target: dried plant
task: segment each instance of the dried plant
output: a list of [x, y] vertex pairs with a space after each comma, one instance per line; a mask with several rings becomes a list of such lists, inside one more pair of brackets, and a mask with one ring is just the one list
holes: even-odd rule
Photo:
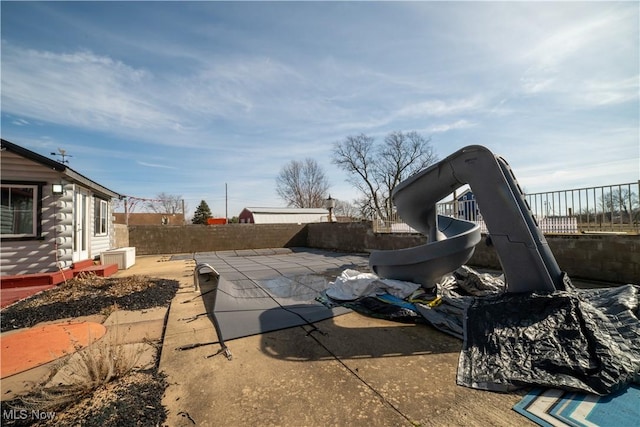
[[98, 388], [116, 379], [128, 375], [138, 367], [142, 355], [145, 351], [145, 345], [135, 344], [126, 345], [119, 342], [118, 328], [116, 324], [115, 331], [102, 339], [94, 342], [85, 348], [80, 348], [79, 344], [75, 343], [76, 352], [66, 357], [53, 367], [46, 380], [26, 395], [19, 397], [16, 409], [47, 411], [58, 410], [88, 395]]

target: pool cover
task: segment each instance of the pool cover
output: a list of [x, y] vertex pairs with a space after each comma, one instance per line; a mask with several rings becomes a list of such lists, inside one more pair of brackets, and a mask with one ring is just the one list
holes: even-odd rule
[[367, 255], [339, 253], [304, 248], [197, 253], [193, 256], [199, 266], [208, 266], [197, 277], [205, 306], [216, 327], [221, 345], [226, 340], [312, 323], [348, 312], [348, 308], [370, 315], [402, 321], [424, 322], [464, 340], [458, 366], [457, 383], [467, 387], [497, 391], [507, 391], [526, 385], [532, 385], [605, 395], [624, 389], [628, 384], [640, 381], [640, 286], [634, 285], [597, 289], [575, 289], [567, 279], [567, 291], [512, 294], [504, 292], [504, 283], [498, 278], [476, 272], [463, 266], [432, 289], [422, 293], [416, 292], [404, 299], [388, 294], [381, 294], [379, 286], [374, 286], [374, 295], [363, 295], [350, 301], [331, 300], [327, 291], [345, 270], [368, 271]]
[[345, 307], [329, 308], [315, 300], [316, 296], [326, 289], [331, 281], [345, 269], [351, 268], [366, 269], [368, 258], [363, 255], [294, 248], [290, 249], [263, 249], [197, 253], [193, 256], [198, 265], [210, 265], [220, 276], [211, 275], [201, 275], [199, 281], [202, 296], [208, 313], [215, 315], [221, 340], [228, 340], [311, 323], [349, 312]]

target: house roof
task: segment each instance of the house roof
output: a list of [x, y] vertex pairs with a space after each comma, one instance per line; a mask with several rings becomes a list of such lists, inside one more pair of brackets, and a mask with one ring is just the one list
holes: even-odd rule
[[255, 214], [320, 214], [328, 214], [329, 210], [322, 208], [300, 208], [278, 207], [247, 207], [243, 209], [251, 212]]
[[459, 200], [464, 197], [468, 194], [469, 194], [470, 192], [473, 197], [473, 193], [471, 189], [469, 188], [458, 194], [457, 195], [457, 200]]
[[321, 208], [280, 208], [258, 207], [248, 207], [243, 209], [240, 215], [242, 216], [244, 212], [251, 212], [254, 222], [257, 224], [294, 223], [326, 222], [328, 220], [329, 210]]
[[77, 172], [64, 164], [34, 152], [1, 138], [1, 145], [2, 151], [6, 150], [43, 165], [61, 173], [71, 181], [81, 184], [100, 194], [111, 197], [123, 198], [122, 195], [105, 187]]

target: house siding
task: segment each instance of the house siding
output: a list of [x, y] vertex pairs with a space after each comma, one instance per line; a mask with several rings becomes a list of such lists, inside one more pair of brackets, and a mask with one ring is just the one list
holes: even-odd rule
[[51, 200], [53, 209], [55, 209], [55, 227], [53, 232], [55, 241], [57, 246], [57, 254], [58, 268], [66, 268], [71, 267], [72, 263], [73, 239], [73, 198], [74, 184], [63, 184], [63, 194], [59, 196], [52, 195]]
[[[96, 258], [104, 251], [113, 247], [115, 237], [112, 216], [112, 203], [108, 200], [107, 223], [107, 235], [97, 237], [94, 232], [95, 225], [94, 218], [95, 194], [85, 186], [66, 181], [61, 173], [44, 165], [7, 150], [1, 153], [1, 161], [2, 183], [14, 182], [39, 183], [41, 191], [39, 195], [41, 203], [40, 217], [41, 231], [39, 238], [28, 240], [1, 239], [2, 250], [0, 260], [0, 276], [48, 272], [71, 267], [73, 254], [74, 194], [76, 189], [81, 188], [88, 191], [89, 197], [89, 258]], [[63, 183], [63, 195], [52, 195], [52, 183]]]
[[[7, 275], [22, 274], [51, 271], [56, 269], [56, 234], [60, 237], [64, 237], [62, 233], [55, 233], [54, 217], [64, 217], [64, 211], [58, 209], [56, 212], [55, 197], [51, 192], [51, 183], [60, 181], [60, 173], [10, 152], [6, 151], [1, 154], [1, 170], [3, 183], [12, 181], [39, 182], [43, 184], [40, 188], [42, 192], [39, 196], [41, 200], [41, 237], [37, 240], [2, 240], [2, 257], [0, 257], [0, 265], [1, 275]], [[69, 205], [69, 214], [73, 208]], [[56, 223], [60, 224], [60, 220], [55, 219]]]
[[90, 225], [90, 256], [96, 258], [103, 252], [113, 248], [115, 243], [114, 228], [112, 221], [110, 220], [113, 216], [111, 203], [107, 204], [107, 235], [96, 235], [95, 218], [95, 211], [96, 205], [101, 199], [94, 197], [90, 197], [90, 210], [92, 218]]

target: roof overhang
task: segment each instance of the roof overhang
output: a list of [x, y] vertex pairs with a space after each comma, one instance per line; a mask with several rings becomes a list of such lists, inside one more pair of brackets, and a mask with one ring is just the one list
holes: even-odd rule
[[64, 164], [51, 159], [1, 138], [1, 145], [2, 151], [6, 150], [43, 165], [59, 172], [70, 181], [76, 183], [80, 184], [88, 188], [102, 196], [112, 198], [122, 198], [122, 195], [103, 186], [75, 171]]

